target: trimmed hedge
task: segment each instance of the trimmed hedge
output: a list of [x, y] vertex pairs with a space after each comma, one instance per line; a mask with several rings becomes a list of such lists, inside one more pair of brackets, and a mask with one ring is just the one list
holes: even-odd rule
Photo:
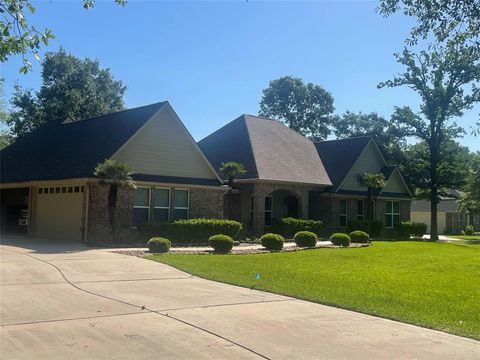
[[317, 236], [315, 233], [308, 231], [299, 231], [294, 235], [294, 239], [297, 246], [302, 247], [315, 247], [316, 245], [317, 240]]
[[153, 221], [142, 224], [138, 227], [140, 234], [143, 239], [147, 239], [156, 236], [160, 236], [168, 238], [175, 244], [197, 243], [206, 245], [210, 237], [217, 234], [223, 234], [235, 239], [237, 238], [242, 229], [242, 224], [236, 221], [223, 219], [211, 219], [197, 218], [199, 219], [178, 220], [171, 222], [157, 222]]
[[369, 243], [370, 241], [369, 234], [363, 231], [358, 230], [351, 232], [349, 235], [350, 238], [352, 243]]
[[416, 238], [421, 238], [425, 234], [427, 229], [427, 225], [423, 223], [419, 223], [408, 221], [403, 221], [396, 225], [397, 234], [399, 238], [408, 239], [412, 236]]
[[281, 235], [272, 233], [267, 233], [263, 235], [262, 235], [260, 239], [262, 246], [269, 250], [282, 250], [284, 242], [285, 239]]
[[351, 241], [351, 240], [348, 234], [342, 233], [335, 233], [331, 235], [330, 240], [331, 241], [333, 245], [340, 246], [348, 247], [350, 245]]
[[279, 234], [286, 238], [292, 238], [297, 232], [302, 231], [309, 231], [319, 235], [322, 227], [322, 222], [318, 220], [311, 220], [288, 217], [286, 218], [276, 218], [272, 219], [272, 225], [267, 229], [271, 232]]
[[350, 232], [358, 230], [365, 232], [372, 238], [377, 238], [381, 236], [384, 230], [384, 226], [382, 221], [372, 220], [374, 221], [365, 220], [359, 221], [361, 220], [353, 220], [348, 222], [348, 231]]
[[222, 234], [217, 234], [219, 235], [214, 235], [209, 238], [208, 241], [209, 246], [213, 248], [215, 252], [220, 253], [226, 253], [230, 252], [233, 247], [234, 243], [233, 239], [230, 236]]
[[165, 253], [169, 251], [171, 246], [171, 242], [168, 239], [160, 237], [153, 237], [147, 242], [147, 246], [148, 246], [150, 252], [157, 253]]

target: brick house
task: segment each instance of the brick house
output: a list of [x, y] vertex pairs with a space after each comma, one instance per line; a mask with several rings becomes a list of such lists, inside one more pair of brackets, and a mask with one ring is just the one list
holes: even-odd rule
[[[239, 220], [252, 232], [258, 234], [271, 224], [273, 218], [289, 216], [323, 220], [326, 235], [336, 231], [345, 231], [350, 220], [364, 220], [371, 213], [375, 219], [380, 220], [389, 228], [393, 228], [399, 221], [410, 219], [410, 209], [411, 195], [399, 170], [395, 167], [388, 166], [376, 143], [369, 136], [342, 140], [324, 141], [314, 143], [278, 121], [249, 115], [242, 115], [199, 142], [200, 147], [215, 169], [219, 168], [223, 162], [234, 161], [243, 164], [246, 168], [247, 172], [236, 181], [237, 191], [226, 200], [225, 213], [229, 218]], [[371, 204], [367, 199], [368, 189], [360, 185], [358, 177], [361, 173], [384, 173], [386, 179], [384, 188], [375, 192]]]
[[0, 152], [1, 168], [1, 221], [3, 233], [20, 233], [35, 237], [65, 239], [84, 241], [110, 239], [110, 232], [107, 194], [109, 188], [92, 175], [96, 165], [106, 159], [116, 159], [126, 162], [133, 170], [132, 176], [137, 185], [137, 189], [121, 188], [118, 195], [117, 212], [117, 222], [124, 228], [150, 220], [164, 220], [194, 217], [223, 217], [223, 196], [225, 188], [218, 176], [168, 102], [155, 104], [76, 121], [70, 119], [52, 120], [19, 139], [14, 143]]

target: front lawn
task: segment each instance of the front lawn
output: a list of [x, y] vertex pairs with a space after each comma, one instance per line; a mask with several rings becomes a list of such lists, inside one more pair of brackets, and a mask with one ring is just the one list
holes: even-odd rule
[[[354, 249], [316, 249], [294, 252], [239, 255], [189, 255], [177, 254], [149, 255], [147, 258], [165, 263], [198, 276], [241, 286], [250, 287], [379, 316], [480, 339], [480, 246], [407, 241], [409, 242], [374, 242], [371, 247]], [[261, 278], [256, 279], [257, 272]]]

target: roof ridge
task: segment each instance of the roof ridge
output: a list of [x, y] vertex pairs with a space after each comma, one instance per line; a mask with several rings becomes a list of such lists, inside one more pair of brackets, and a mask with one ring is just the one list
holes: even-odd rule
[[315, 144], [330, 142], [339, 141], [358, 140], [361, 139], [373, 139], [373, 136], [365, 135], [361, 135], [363, 136], [357, 136], [346, 138], [334, 139], [326, 140], [322, 140], [314, 141]]
[[[124, 112], [137, 110], [143, 108], [152, 107], [155, 105], [159, 105], [163, 106], [166, 103], [168, 103], [168, 101], [160, 101], [162, 102], [151, 103], [153, 104], [144, 105], [132, 108], [124, 109], [122, 110], [105, 113], [98, 115], [92, 117], [75, 120], [71, 122], [63, 123], [61, 124], [64, 125], [74, 124], [76, 123], [91, 120], [97, 119], [97, 118], [120, 113]], [[63, 118], [57, 118], [59, 119], [54, 119], [56, 120], [60, 120]], [[65, 118], [62, 119], [65, 120]]]

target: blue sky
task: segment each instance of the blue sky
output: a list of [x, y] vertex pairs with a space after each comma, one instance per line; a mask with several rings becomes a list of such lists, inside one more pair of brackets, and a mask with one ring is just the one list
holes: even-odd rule
[[[94, 9], [84, 11], [80, 1], [53, 1], [34, 2], [38, 12], [30, 16], [30, 21], [40, 28], [48, 26], [57, 36], [45, 50], [55, 51], [61, 46], [76, 56], [99, 58], [102, 66], [110, 68], [117, 79], [121, 79], [128, 86], [125, 98], [127, 107], [134, 107], [168, 99], [196, 140], [200, 139], [243, 113], [257, 114], [262, 91], [271, 80], [287, 74], [324, 86], [335, 98], [336, 113], [342, 113], [346, 110], [378, 113], [388, 117], [396, 105], [418, 106], [418, 97], [410, 89], [377, 89], [376, 85], [381, 81], [389, 79], [403, 69], [394, 60], [393, 53], [400, 51], [412, 23], [410, 19], [399, 15], [385, 19], [375, 13], [376, 2], [363, 1], [341, 2], [273, 2], [241, 1], [191, 2], [131, 1], [124, 7], [115, 6], [113, 1], [98, 1]], [[25, 76], [17, 72], [22, 62], [17, 57], [2, 65], [2, 75], [5, 79], [5, 98], [9, 97], [16, 81], [25, 88], [38, 88], [40, 83], [40, 64], [34, 64], [34, 71]], [[478, 117], [478, 108], [459, 119], [459, 124], [469, 129]], [[480, 139], [467, 134], [461, 142], [474, 150], [480, 150]]]

